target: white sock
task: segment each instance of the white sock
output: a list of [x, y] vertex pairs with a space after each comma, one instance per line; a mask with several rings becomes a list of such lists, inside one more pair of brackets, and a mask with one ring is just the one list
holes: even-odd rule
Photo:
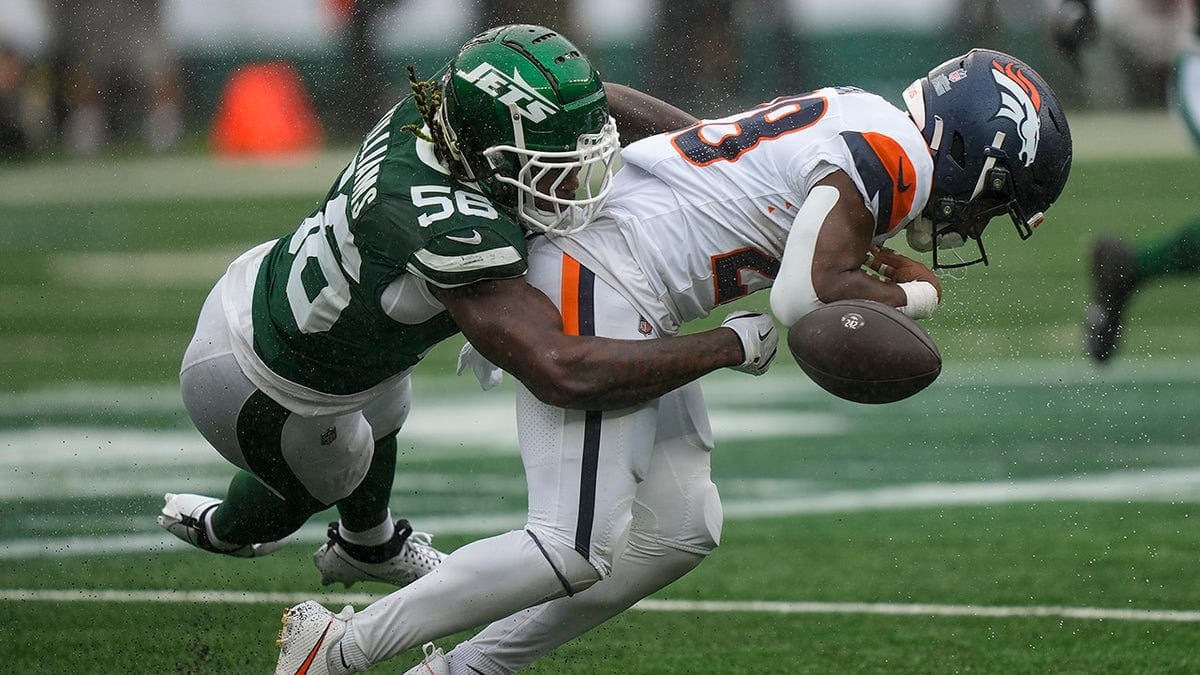
[[447, 663], [449, 670], [449, 675], [508, 675], [508, 671], [500, 667], [485, 656], [473, 645], [469, 642], [463, 642], [446, 654]]
[[360, 532], [350, 531], [343, 522], [339, 519], [339, 534], [347, 543], [363, 546], [377, 546], [391, 541], [395, 533], [395, 525], [389, 508], [385, 519], [378, 525]]
[[215, 534], [212, 523], [212, 518], [217, 509], [212, 507], [203, 515], [204, 525], [209, 543], [216, 549], [224, 551], [235, 550], [243, 545], [227, 543], [219, 539]]
[[340, 659], [342, 664], [349, 665], [353, 672], [366, 671], [370, 665], [365, 655], [356, 642], [353, 621], [352, 619], [343, 636], [336, 647], [337, 651], [336, 657]]

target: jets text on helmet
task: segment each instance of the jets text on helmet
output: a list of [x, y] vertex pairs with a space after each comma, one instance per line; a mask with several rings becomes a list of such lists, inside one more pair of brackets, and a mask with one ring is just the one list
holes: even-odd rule
[[518, 111], [520, 115], [531, 122], [540, 122], [557, 112], [556, 106], [542, 96], [520, 76], [515, 69], [512, 76], [507, 76], [489, 63], [484, 62], [470, 71], [457, 70], [456, 75], [471, 83], [503, 104]]

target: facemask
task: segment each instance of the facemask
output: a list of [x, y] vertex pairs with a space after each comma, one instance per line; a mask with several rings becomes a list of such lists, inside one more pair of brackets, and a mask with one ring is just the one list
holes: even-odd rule
[[[920, 252], [930, 252], [934, 246], [934, 223], [922, 214], [906, 227], [906, 236], [908, 245], [914, 250]], [[958, 248], [965, 244], [965, 239], [959, 232], [947, 232], [937, 237], [937, 247], [944, 250]]]

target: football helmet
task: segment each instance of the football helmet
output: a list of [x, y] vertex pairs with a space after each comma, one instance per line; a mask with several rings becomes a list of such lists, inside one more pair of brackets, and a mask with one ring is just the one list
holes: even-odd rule
[[514, 212], [533, 230], [565, 234], [584, 228], [592, 219], [610, 190], [619, 143], [615, 122], [611, 119], [601, 77], [588, 59], [570, 41], [550, 29], [533, 25], [509, 25], [488, 30], [466, 43], [448, 66], [441, 83], [442, 100], [438, 115], [452, 156], [490, 199]]
[[[1072, 143], [1068, 123], [1058, 100], [1041, 76], [1017, 58], [994, 50], [974, 49], [935, 68], [906, 88], [902, 98], [930, 148], [934, 162], [933, 185], [928, 203], [916, 223], [909, 224], [909, 242], [921, 250], [933, 250], [934, 269], [960, 267], [988, 261], [980, 236], [991, 217], [1008, 213], [1022, 241], [1030, 237], [1066, 184], [1072, 159]], [[938, 249], [955, 248], [972, 239], [978, 247], [978, 257], [949, 264], [938, 261]]]

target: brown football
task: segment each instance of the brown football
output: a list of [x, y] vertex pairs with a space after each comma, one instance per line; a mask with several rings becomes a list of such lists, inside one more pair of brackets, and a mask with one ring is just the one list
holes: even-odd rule
[[788, 331], [788, 346], [800, 367], [817, 384], [834, 395], [855, 402], [876, 404], [898, 401], [919, 392], [933, 382], [941, 372], [942, 360], [938, 349], [927, 333], [913, 320], [895, 309], [875, 301], [861, 300], [842, 300], [825, 305], [800, 318]]

